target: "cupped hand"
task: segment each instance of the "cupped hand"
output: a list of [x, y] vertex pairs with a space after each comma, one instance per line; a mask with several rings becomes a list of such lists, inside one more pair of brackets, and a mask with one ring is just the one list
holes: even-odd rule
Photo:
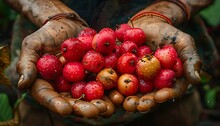
[[61, 43], [66, 39], [70, 37], [76, 36], [78, 32], [85, 28], [80, 22], [75, 21], [75, 22], [69, 19], [60, 19], [58, 20], [53, 20], [49, 21], [37, 31], [31, 34], [24, 39], [22, 43], [21, 54], [19, 60], [17, 64], [17, 69], [20, 76], [20, 78], [18, 84], [18, 88], [21, 89], [26, 89], [30, 87], [35, 80], [37, 75], [36, 63], [39, 58], [43, 55], [47, 53], [54, 54], [58, 53], [60, 50]]
[[159, 18], [151, 17], [149, 17], [145, 16], [147, 17], [142, 17], [136, 20], [128, 22], [130, 25], [136, 28], [140, 28], [144, 31], [147, 36], [147, 43], [152, 49], [156, 49], [162, 46], [172, 44], [176, 50], [179, 56], [183, 63], [184, 75], [184, 77], [175, 80], [175, 83], [173, 88], [165, 88], [158, 90], [153, 93], [147, 94], [141, 97], [138, 104], [140, 106], [139, 104], [143, 104], [143, 103], [140, 102], [146, 101], [142, 107], [140, 110], [144, 112], [149, 110], [154, 107], [159, 103], [160, 103], [183, 96], [187, 89], [189, 84], [196, 85], [200, 83], [200, 73], [201, 61], [199, 56], [197, 52], [197, 48], [195, 46], [194, 39], [189, 35], [185, 33], [173, 26], [164, 21]]
[[30, 93], [33, 98], [40, 104], [51, 111], [61, 116], [68, 116], [72, 114], [79, 116], [77, 117], [90, 118], [94, 119], [101, 116], [103, 117], [107, 117], [111, 116], [114, 112], [115, 108], [113, 104], [109, 99], [108, 97], [104, 96], [103, 99], [97, 99], [89, 101], [85, 101], [80, 99], [73, 98], [72, 99], [71, 94], [65, 94], [65, 92], [59, 92], [55, 91], [51, 83], [48, 82], [42, 79], [36, 79], [31, 88], [30, 89]]

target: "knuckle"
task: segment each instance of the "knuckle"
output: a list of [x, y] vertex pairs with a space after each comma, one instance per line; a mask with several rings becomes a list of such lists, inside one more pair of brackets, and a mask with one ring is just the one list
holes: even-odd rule
[[27, 46], [31, 45], [31, 42], [33, 45], [33, 35], [28, 35], [28, 36], [24, 38], [23, 43], [22, 41], [23, 46]]
[[41, 41], [40, 39], [42, 38], [37, 37], [37, 34], [36, 36], [34, 32], [33, 34], [29, 35], [24, 38], [22, 42], [22, 46], [29, 49], [34, 49], [35, 50], [41, 47], [39, 46], [42, 46]]
[[194, 42], [194, 40], [192, 36], [188, 34], [184, 33], [183, 32], [182, 38], [181, 36], [180, 42], [188, 42], [186, 43]]

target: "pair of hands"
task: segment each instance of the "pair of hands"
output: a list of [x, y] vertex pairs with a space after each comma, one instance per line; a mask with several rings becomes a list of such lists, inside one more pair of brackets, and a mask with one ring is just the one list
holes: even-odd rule
[[[77, 33], [86, 27], [79, 23], [68, 19], [60, 19], [58, 20], [52, 20], [48, 22], [42, 27], [38, 30], [25, 38], [22, 43], [21, 55], [17, 66], [20, 77], [18, 84], [18, 89], [30, 89], [31, 94], [35, 100], [47, 108], [61, 115], [68, 115], [75, 111], [73, 106], [76, 104], [76, 100], [67, 98], [56, 93], [50, 83], [41, 79], [37, 78], [37, 74], [36, 63], [40, 56], [47, 53], [57, 54], [60, 50], [61, 43], [66, 39], [77, 35]], [[185, 78], [181, 78], [176, 80], [173, 88], [165, 88], [149, 94], [150, 95], [146, 94], [145, 97], [148, 101], [144, 109], [147, 111], [154, 107], [159, 103], [165, 102], [171, 99], [174, 99], [183, 95], [186, 91], [189, 84], [198, 84], [200, 80], [199, 74], [201, 62], [196, 49], [193, 38], [189, 35], [166, 23], [159, 19], [146, 17], [143, 17], [139, 19], [132, 22], [133, 27], [137, 27], [143, 29], [147, 36], [147, 40], [152, 48], [158, 47], [163, 45], [172, 44], [175, 48], [177, 50], [178, 54], [183, 62], [184, 70], [185, 74]], [[112, 113], [113, 108], [110, 104], [107, 108], [108, 113], [103, 115], [105, 116]], [[89, 113], [77, 113], [80, 115], [86, 117], [92, 117], [95, 115], [89, 115]], [[95, 108], [90, 104], [86, 104], [89, 109]], [[107, 105], [112, 103], [105, 99]]]

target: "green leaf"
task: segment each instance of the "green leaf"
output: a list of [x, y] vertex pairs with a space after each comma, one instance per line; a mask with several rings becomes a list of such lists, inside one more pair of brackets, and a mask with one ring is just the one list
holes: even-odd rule
[[214, 3], [205, 9], [200, 12], [200, 15], [205, 19], [208, 24], [212, 26], [216, 26], [220, 24], [220, 18], [219, 14], [220, 10], [220, 0], [215, 0], [215, 3]]
[[7, 121], [13, 118], [13, 115], [12, 108], [9, 103], [8, 96], [6, 94], [2, 93], [0, 95], [0, 121]]
[[216, 103], [216, 96], [219, 91], [220, 91], [220, 87], [216, 87], [218, 88], [211, 89], [206, 92], [205, 96], [205, 100], [207, 107], [211, 109], [215, 107]]
[[24, 101], [24, 99], [27, 95], [29, 93], [25, 92], [27, 93], [23, 93], [19, 99], [17, 99], [16, 103], [14, 105], [15, 108], [20, 104], [23, 99]]
[[205, 95], [205, 100], [207, 107], [211, 109], [214, 108], [215, 104], [216, 106], [216, 91], [215, 90], [212, 90], [208, 91]]

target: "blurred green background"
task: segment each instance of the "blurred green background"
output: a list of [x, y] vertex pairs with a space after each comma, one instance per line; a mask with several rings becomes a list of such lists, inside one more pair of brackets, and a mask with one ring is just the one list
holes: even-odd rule
[[12, 25], [16, 17], [17, 13], [4, 3], [3, 0], [0, 0], [0, 40], [7, 39], [10, 37], [11, 33], [11, 31]]

